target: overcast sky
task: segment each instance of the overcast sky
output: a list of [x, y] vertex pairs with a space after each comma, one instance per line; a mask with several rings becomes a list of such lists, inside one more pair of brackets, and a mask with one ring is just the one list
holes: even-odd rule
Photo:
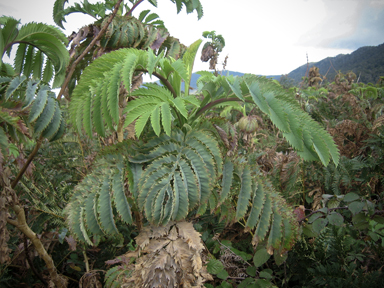
[[[220, 63], [228, 54], [227, 70], [265, 75], [277, 75], [286, 74], [300, 66], [306, 63], [306, 53], [311, 63], [331, 56], [350, 53], [362, 46], [374, 46], [384, 43], [384, 0], [270, 0], [266, 1], [248, 0], [201, 0], [204, 12], [203, 18], [198, 21], [196, 12], [187, 15], [184, 8], [177, 16], [176, 11], [176, 5], [169, 0], [158, 0], [158, 9], [145, 1], [136, 8], [134, 16], [138, 16], [140, 12], [146, 9], [150, 9], [158, 14], [165, 24], [172, 36], [180, 39], [181, 43], [188, 45], [202, 37], [202, 32], [214, 30], [225, 38], [226, 45], [219, 59]], [[54, 0], [0, 0], [0, 14], [15, 17], [25, 23], [32, 21], [53, 24], [52, 11]], [[85, 25], [93, 22], [93, 18], [77, 13], [67, 17], [64, 34], [68, 35]], [[209, 64], [196, 60], [194, 71], [209, 69]], [[79, 1], [69, 0], [70, 5]]]

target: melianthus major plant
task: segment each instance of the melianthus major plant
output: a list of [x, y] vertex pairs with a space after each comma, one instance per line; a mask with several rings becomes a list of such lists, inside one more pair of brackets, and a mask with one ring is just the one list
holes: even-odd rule
[[[204, 214], [209, 209], [211, 213], [217, 213], [230, 221], [239, 221], [253, 231], [253, 244], [264, 243], [271, 255], [275, 249], [280, 255], [291, 248], [297, 236], [297, 222], [286, 202], [259, 172], [256, 164], [249, 162], [246, 155], [230, 155], [213, 125], [215, 108], [225, 105], [246, 105], [255, 106], [265, 113], [304, 160], [320, 160], [325, 166], [332, 160], [336, 165], [339, 160], [338, 151], [330, 135], [304, 112], [294, 98], [273, 81], [252, 75], [247, 75], [241, 78], [216, 76], [208, 72], [201, 72], [198, 94], [190, 94], [189, 89], [181, 90], [183, 81], [189, 87], [195, 55], [202, 40], [198, 40], [190, 46], [182, 57], [177, 60], [151, 50], [121, 49], [101, 56], [85, 69], [71, 97], [70, 116], [72, 122], [80, 133], [84, 130], [91, 138], [95, 133], [103, 137], [112, 132], [116, 132], [120, 143], [106, 148], [96, 168], [76, 187], [75, 192], [67, 208], [69, 226], [78, 239], [91, 245], [103, 238], [119, 234], [116, 223], [117, 219], [129, 225], [135, 223], [142, 232], [138, 237], [137, 266], [132, 275], [126, 275], [116, 268], [105, 277], [110, 281], [117, 279], [139, 286], [152, 285], [170, 285], [164, 274], [183, 273], [183, 277], [173, 280], [180, 284], [190, 274], [195, 275], [187, 282], [198, 286], [209, 278], [199, 260], [190, 267], [177, 260], [179, 256], [171, 252], [181, 249], [177, 241], [185, 241], [193, 251], [188, 257], [197, 257], [202, 248], [198, 244], [192, 227], [174, 223]], [[132, 91], [132, 77], [137, 73], [146, 73], [159, 79], [162, 85], [148, 84]], [[134, 122], [137, 141], [127, 139], [126, 127]], [[162, 254], [164, 258], [159, 267], [149, 260]], [[169, 248], [170, 241], [179, 248]], [[141, 253], [154, 256], [149, 258]]]

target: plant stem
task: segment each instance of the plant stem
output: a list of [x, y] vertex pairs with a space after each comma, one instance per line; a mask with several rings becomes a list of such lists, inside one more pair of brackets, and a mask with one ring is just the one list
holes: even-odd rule
[[[206, 111], [215, 106], [216, 105], [226, 102], [235, 101], [239, 101], [243, 102], [243, 101], [236, 97], [233, 97], [229, 98], [222, 98], [209, 103], [196, 112], [195, 116], [196, 118], [202, 114]], [[250, 100], [245, 100], [245, 102], [249, 103], [253, 103], [254, 105], [254, 102]]]
[[24, 165], [14, 180], [11, 184], [11, 188], [15, 188], [18, 183], [27, 169], [29, 165], [32, 161], [39, 149], [42, 143], [43, 138], [44, 137], [40, 136], [33, 151], [32, 151]]
[[131, 11], [129, 11], [124, 15], [127, 16], [128, 16], [132, 14], [132, 12], [140, 3], [144, 1], [145, 0], [140, 0], [134, 4], [130, 10]]
[[[116, 4], [113, 11], [108, 20], [97, 35], [86, 48], [80, 56], [75, 60], [71, 66], [70, 70], [69, 70], [64, 82], [58, 95], [57, 98], [60, 102], [61, 97], [63, 96], [64, 92], [70, 81], [74, 72], [76, 67], [79, 63], [84, 57], [93, 47], [96, 43], [103, 35], [106, 31], [109, 25], [112, 21], [116, 14], [122, 1], [123, 0], [119, 0]], [[70, 98], [66, 100], [70, 101]]]
[[55, 286], [59, 288], [63, 288], [67, 287], [67, 279], [62, 276], [58, 274], [56, 268], [52, 259], [45, 249], [41, 241], [31, 229], [26, 222], [26, 218], [25, 216], [24, 209], [17, 205], [12, 205], [11, 207], [15, 212], [18, 220], [9, 219], [8, 217], [7, 222], [17, 228], [30, 239], [39, 255], [45, 262], [51, 279]]

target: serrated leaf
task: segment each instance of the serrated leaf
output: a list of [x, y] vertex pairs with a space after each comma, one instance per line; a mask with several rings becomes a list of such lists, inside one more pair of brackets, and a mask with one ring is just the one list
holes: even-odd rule
[[113, 213], [111, 204], [110, 185], [109, 179], [106, 175], [102, 183], [98, 204], [98, 209], [100, 220], [101, 225], [103, 229], [106, 233], [110, 233], [113, 234], [118, 232], [113, 217]]
[[50, 142], [52, 142], [62, 137], [63, 133], [64, 135], [65, 127], [66, 127], [65, 122], [63, 117], [61, 117], [61, 121], [60, 126], [58, 130], [54, 136], [50, 139]]
[[234, 93], [240, 100], [245, 101], [244, 97], [243, 97], [240, 85], [240, 82], [238, 77], [235, 77], [233, 84], [227, 79], [226, 80], [228, 84]]
[[30, 112], [28, 121], [31, 123], [33, 122], [40, 116], [44, 109], [47, 102], [48, 98], [49, 87], [43, 84], [39, 90], [39, 91], [33, 104]]
[[162, 125], [166, 134], [169, 135], [171, 134], [171, 124], [172, 118], [169, 104], [168, 103], [164, 103], [160, 106], [161, 110], [161, 115]]
[[38, 87], [39, 81], [30, 80], [29, 82], [28, 80], [26, 91], [26, 95], [23, 106], [23, 109], [27, 108], [31, 104], [34, 99], [36, 91]]
[[122, 170], [116, 173], [113, 177], [112, 182], [112, 186], [114, 202], [116, 206], [116, 209], [119, 214], [124, 222], [128, 224], [132, 224], [133, 222], [132, 216], [131, 213], [131, 209], [126, 197], [124, 190], [124, 185], [123, 181]]
[[37, 135], [41, 133], [42, 131], [46, 129], [52, 120], [55, 113], [56, 107], [55, 102], [56, 102], [54, 98], [50, 97], [49, 97], [43, 111], [39, 117], [37, 119], [34, 126], [34, 134]]
[[152, 112], [150, 116], [151, 118], [151, 124], [156, 135], [159, 136], [161, 131], [160, 122], [160, 111], [159, 106], [156, 106], [154, 110]]
[[216, 275], [217, 274], [221, 272], [224, 268], [224, 266], [219, 260], [215, 259], [210, 259], [207, 265], [207, 269], [208, 273]]
[[249, 201], [251, 193], [251, 186], [252, 184], [250, 171], [248, 165], [244, 167], [244, 169], [241, 176], [241, 185], [240, 192], [238, 197], [236, 213], [236, 219], [237, 221], [242, 218], [243, 218], [247, 210], [248, 204], [249, 206]]
[[5, 95], [5, 100], [7, 101], [10, 97], [20, 86], [26, 79], [26, 76], [22, 75], [23, 76], [18, 76], [12, 79], [10, 83], [7, 88]]
[[228, 278], [229, 276], [228, 272], [227, 271], [223, 269], [224, 270], [222, 270], [218, 273], [216, 275], [218, 278], [224, 280]]
[[226, 199], [230, 191], [233, 177], [233, 169], [234, 167], [232, 162], [227, 158], [226, 158], [223, 169], [222, 183], [221, 184], [222, 190], [220, 194], [219, 205]]

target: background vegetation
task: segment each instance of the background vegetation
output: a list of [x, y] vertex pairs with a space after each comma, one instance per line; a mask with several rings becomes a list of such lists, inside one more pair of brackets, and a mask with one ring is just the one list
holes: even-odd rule
[[[85, 1], [68, 8], [65, 0], [56, 0], [54, 7], [54, 20], [60, 28], [68, 14], [79, 12], [93, 16], [96, 20], [67, 39], [58, 28], [34, 23], [23, 26], [10, 17], [1, 17], [0, 44], [2, 55], [17, 49], [14, 65], [1, 62], [0, 93], [0, 234], [0, 287], [11, 287], [247, 287], [383, 287], [384, 247], [384, 170], [384, 78], [365, 83], [352, 71], [346, 71], [325, 82], [318, 68], [312, 67], [297, 86], [285, 77], [278, 81], [250, 75], [239, 77], [221, 75], [215, 59], [225, 43], [224, 38], [213, 31], [202, 34], [207, 39], [202, 57], [208, 61], [216, 73], [201, 71], [194, 94], [182, 88], [190, 82], [193, 64], [201, 39], [186, 47], [168, 33], [164, 22], [147, 9], [137, 19], [129, 15], [143, 1], [107, 1], [93, 5]], [[199, 1], [175, 0], [177, 8], [202, 17], [202, 7]], [[162, 85], [141, 83], [143, 72], [157, 77]], [[61, 89], [57, 96], [50, 90], [50, 85]]]

